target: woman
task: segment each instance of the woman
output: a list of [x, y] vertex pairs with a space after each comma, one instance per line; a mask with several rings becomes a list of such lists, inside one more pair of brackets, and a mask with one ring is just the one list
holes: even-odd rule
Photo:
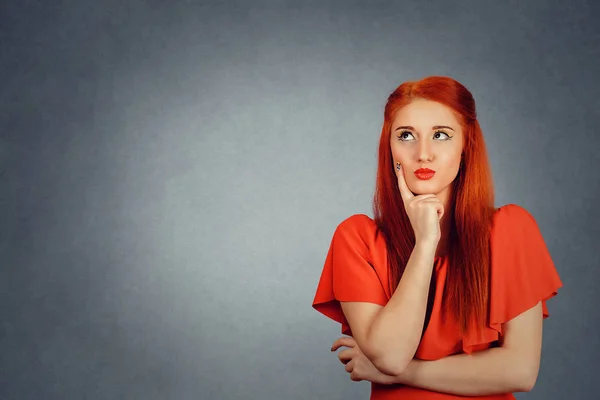
[[428, 77], [419, 81], [402, 83], [388, 98], [379, 146], [379, 157], [373, 219], [363, 214], [352, 215], [340, 223], [334, 232], [313, 303], [316, 310], [342, 324], [342, 333], [348, 335], [335, 341], [331, 350], [346, 347], [337, 355], [354, 381], [367, 380], [372, 382], [371, 399], [451, 399], [465, 396], [482, 399], [514, 399], [513, 392], [532, 390], [537, 377], [541, 355], [542, 321], [549, 316], [546, 303], [562, 285], [536, 222], [529, 212], [514, 203], [494, 208], [493, 185], [482, 133], [477, 120], [474, 97], [462, 84], [448, 77]]

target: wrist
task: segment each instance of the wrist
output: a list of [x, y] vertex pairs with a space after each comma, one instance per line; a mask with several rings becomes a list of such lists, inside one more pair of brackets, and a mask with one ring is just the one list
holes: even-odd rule
[[437, 250], [438, 242], [440, 241], [433, 239], [421, 239], [416, 241], [415, 246], [415, 250], [420, 252], [423, 254], [430, 254], [430, 253], [434, 255]]

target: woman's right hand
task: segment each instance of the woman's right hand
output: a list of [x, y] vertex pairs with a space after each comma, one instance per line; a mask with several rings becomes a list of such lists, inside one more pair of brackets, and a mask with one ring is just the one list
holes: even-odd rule
[[440, 199], [433, 194], [424, 194], [415, 196], [409, 189], [404, 176], [404, 168], [397, 169], [398, 163], [395, 169], [398, 181], [399, 190], [404, 203], [404, 207], [411, 223], [415, 234], [416, 242], [432, 242], [437, 244], [441, 237], [440, 221], [444, 213], [444, 208]]

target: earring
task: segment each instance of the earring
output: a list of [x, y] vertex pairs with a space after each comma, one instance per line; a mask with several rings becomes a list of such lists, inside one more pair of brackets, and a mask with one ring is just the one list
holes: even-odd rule
[[399, 171], [401, 164], [399, 162], [396, 162], [396, 167]]

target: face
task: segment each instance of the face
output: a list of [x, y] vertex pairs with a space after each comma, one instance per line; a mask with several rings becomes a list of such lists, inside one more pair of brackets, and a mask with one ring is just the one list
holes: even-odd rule
[[[451, 109], [440, 103], [422, 99], [416, 99], [398, 111], [392, 123], [390, 143], [395, 169], [397, 161], [401, 163], [407, 185], [414, 194], [435, 194], [445, 205], [450, 197], [453, 182], [457, 175], [460, 164], [463, 145], [463, 133], [459, 122]], [[433, 176], [425, 174], [419, 176], [414, 172], [422, 168], [426, 168], [434, 171]]]

